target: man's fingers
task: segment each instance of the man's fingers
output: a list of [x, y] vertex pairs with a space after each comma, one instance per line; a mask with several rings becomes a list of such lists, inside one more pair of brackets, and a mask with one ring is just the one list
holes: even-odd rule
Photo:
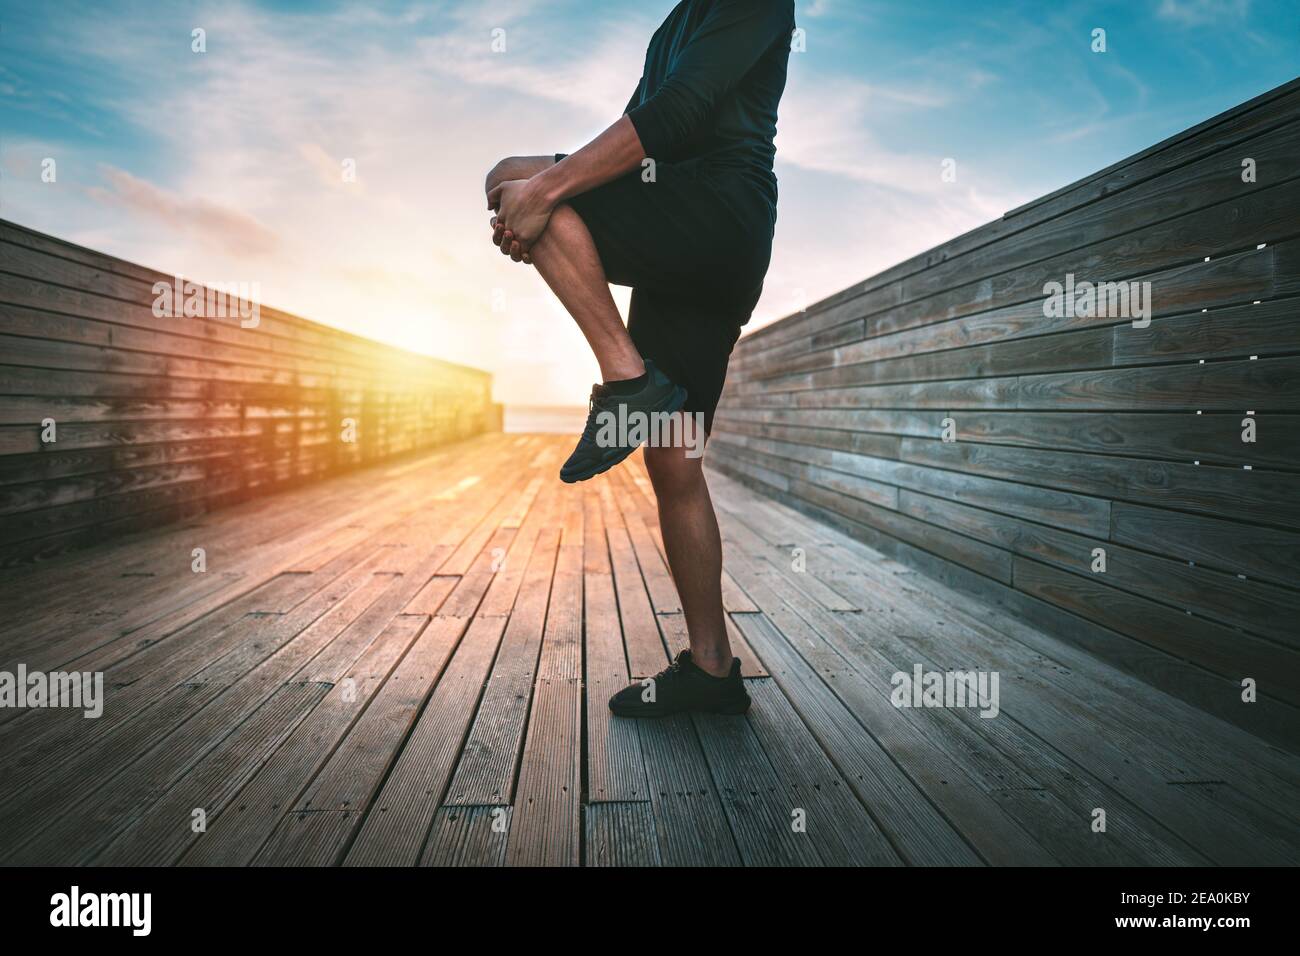
[[490, 210], [495, 210], [499, 209], [501, 193], [502, 193], [502, 185], [499, 184], [488, 192], [487, 197], [487, 203]]
[[518, 241], [511, 242], [511, 258], [517, 262], [522, 261], [523, 251]]

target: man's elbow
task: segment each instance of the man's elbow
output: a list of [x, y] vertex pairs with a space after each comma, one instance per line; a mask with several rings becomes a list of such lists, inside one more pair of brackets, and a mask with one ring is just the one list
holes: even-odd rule
[[680, 144], [689, 140], [706, 122], [713, 108], [713, 100], [694, 90], [670, 84], [658, 93], [655, 114], [651, 119], [653, 129], [652, 138], [660, 149], [670, 151]]

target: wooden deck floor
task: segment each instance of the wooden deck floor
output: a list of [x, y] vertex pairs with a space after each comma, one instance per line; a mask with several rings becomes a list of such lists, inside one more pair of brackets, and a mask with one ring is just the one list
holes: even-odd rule
[[[726, 608], [755, 706], [746, 718], [611, 719], [604, 700], [630, 677], [655, 673], [686, 639], [681, 613], [662, 555], [650, 488], [639, 461], [575, 488], [554, 478], [567, 438], [494, 434], [416, 459], [293, 490], [11, 576], [0, 588], [8, 616], [0, 625], [1, 669], [104, 671], [108, 703], [99, 720], [65, 710], [0, 710], [0, 862], [8, 864], [960, 864], [1296, 863], [1298, 760], [1020, 624], [1016, 624], [721, 476], [711, 477], [727, 540]], [[1000, 673], [1000, 715], [984, 720], [968, 709], [896, 709], [889, 700], [891, 674], [924, 670], [981, 669]], [[206, 549], [206, 572], [192, 571], [193, 548]], [[1105, 811], [1105, 833], [1094, 832], [1095, 809]]]

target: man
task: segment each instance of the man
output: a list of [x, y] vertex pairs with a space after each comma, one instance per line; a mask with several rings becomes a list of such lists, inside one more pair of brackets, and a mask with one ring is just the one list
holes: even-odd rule
[[[711, 426], [732, 348], [759, 297], [770, 257], [777, 198], [773, 142], [794, 24], [793, 0], [681, 0], [649, 41], [642, 77], [623, 117], [574, 154], [507, 158], [490, 171], [486, 183], [495, 244], [515, 261], [530, 261], [576, 321], [597, 357], [603, 382], [592, 388], [588, 425], [560, 475], [567, 482], [585, 480], [614, 466], [636, 450], [630, 442], [601, 440], [601, 424], [611, 413], [617, 422], [683, 410]], [[611, 698], [610, 707], [619, 716], [654, 716], [685, 711], [745, 713], [750, 702], [727, 638], [721, 594], [722, 543], [699, 455], [661, 444], [645, 448], [646, 465], [655, 489], [665, 550], [687, 622], [690, 647], [651, 682], [633, 684]], [[624, 328], [607, 283], [632, 287], [629, 322]]]

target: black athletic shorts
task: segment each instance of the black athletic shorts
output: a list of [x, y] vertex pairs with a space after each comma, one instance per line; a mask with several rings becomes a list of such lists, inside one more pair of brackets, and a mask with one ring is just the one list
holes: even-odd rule
[[709, 430], [723, 387], [729, 355], [760, 296], [771, 253], [774, 223], [770, 205], [734, 170], [713, 168], [701, 159], [677, 163], [657, 163], [654, 182], [646, 182], [640, 169], [569, 200], [592, 234], [609, 283], [632, 287], [628, 329], [639, 351], [688, 392], [685, 410], [703, 413]]

